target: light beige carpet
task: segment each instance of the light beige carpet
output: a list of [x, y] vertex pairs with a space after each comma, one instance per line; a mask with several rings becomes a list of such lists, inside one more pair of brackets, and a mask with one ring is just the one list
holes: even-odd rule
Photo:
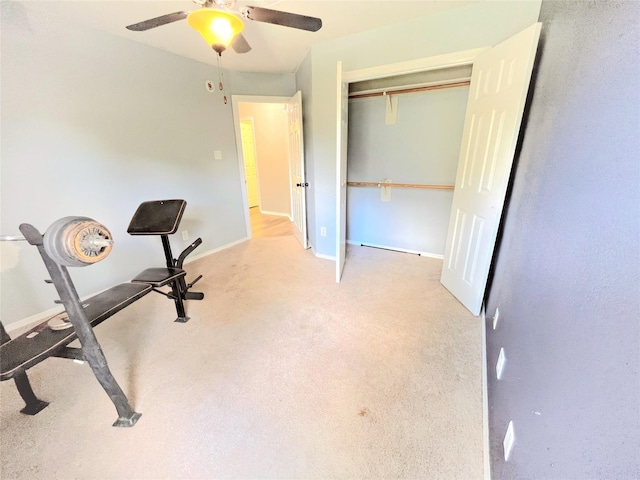
[[19, 413], [22, 404], [12, 381], [0, 383], [0, 477], [4, 479], [205, 479], [209, 478], [400, 479], [482, 479], [481, 325], [438, 283], [442, 261], [364, 247], [350, 247], [342, 283], [335, 284], [335, 264], [301, 249], [292, 236], [255, 239], [189, 264], [190, 278], [201, 272], [205, 277], [196, 286], [207, 295], [203, 302], [188, 301], [189, 323], [176, 325], [173, 303], [157, 294], [149, 295], [95, 329], [114, 375], [142, 417], [133, 429], [112, 428], [117, 413], [87, 366], [52, 357], [28, 371], [35, 393], [52, 404], [33, 418]]

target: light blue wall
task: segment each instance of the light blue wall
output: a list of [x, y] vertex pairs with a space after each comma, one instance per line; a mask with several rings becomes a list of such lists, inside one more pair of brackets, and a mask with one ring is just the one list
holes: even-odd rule
[[[296, 79], [294, 74], [286, 73], [234, 72], [226, 72], [224, 77], [226, 86], [232, 94], [236, 95], [279, 96], [292, 97], [296, 92]], [[217, 71], [215, 67], [207, 66], [207, 70], [210, 72], [208, 78], [217, 78]]]
[[[215, 68], [117, 37], [81, 27], [68, 28], [63, 18], [41, 16], [36, 4], [1, 1], [1, 213], [0, 234], [18, 234], [18, 225], [27, 221], [43, 231], [55, 220], [66, 215], [87, 215], [105, 224], [114, 236], [116, 244], [109, 258], [91, 267], [71, 269], [80, 295], [90, 294], [134, 277], [140, 270], [164, 262], [159, 238], [130, 237], [125, 231], [133, 213], [141, 201], [165, 198], [185, 198], [188, 204], [180, 230], [188, 230], [192, 240], [199, 236], [205, 241], [196, 253], [203, 253], [246, 237], [231, 101], [225, 106], [220, 92], [210, 93], [204, 87], [206, 79], [218, 80]], [[1, 318], [5, 325], [54, 307], [55, 290], [42, 282], [47, 275], [36, 249], [21, 242], [0, 242], [1, 264]], [[293, 74], [226, 74], [227, 94], [293, 95], [296, 86]], [[174, 250], [179, 251], [187, 244], [179, 235], [173, 237]], [[222, 160], [213, 160], [214, 149], [222, 151]]]
[[337, 77], [336, 62], [342, 60], [344, 71], [350, 71], [494, 45], [520, 31], [538, 20], [540, 1], [497, 2], [493, 1], [479, 2], [404, 23], [342, 38], [335, 41], [323, 43], [312, 48], [312, 100], [310, 113], [312, 129], [307, 132], [306, 140], [313, 142], [313, 158], [315, 209], [310, 215], [316, 215], [313, 221], [316, 231], [323, 226], [327, 228], [327, 236], [309, 235], [315, 242], [314, 247], [318, 253], [330, 256], [335, 256], [336, 239], [336, 159]]
[[[454, 185], [455, 181], [469, 87], [457, 87], [416, 93], [397, 95], [397, 122], [388, 126], [385, 121], [387, 96], [354, 99], [349, 101], [348, 182], [379, 182], [389, 178], [395, 183], [439, 185]], [[395, 248], [436, 255], [444, 255], [453, 194], [453, 190], [391, 188], [391, 201], [381, 201], [381, 188], [353, 186], [347, 188], [347, 240], [353, 243]]]
[[[514, 167], [515, 174], [487, 306], [489, 317], [499, 308], [500, 316], [495, 331], [488, 322], [487, 349], [492, 479], [640, 479], [640, 238], [640, 2], [570, 2], [544, 1], [541, 10], [542, 33], [522, 145]], [[509, 420], [513, 421], [516, 442], [509, 462], [503, 461], [502, 442]], [[495, 367], [500, 349], [504, 347], [507, 359], [502, 380], [496, 380]]]

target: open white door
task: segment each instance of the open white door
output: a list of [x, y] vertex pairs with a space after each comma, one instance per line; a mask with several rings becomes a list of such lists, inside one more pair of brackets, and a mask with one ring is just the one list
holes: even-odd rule
[[248, 208], [259, 206], [259, 190], [256, 163], [254, 127], [253, 123], [253, 119], [245, 119], [240, 122], [242, 150], [244, 161]]
[[306, 186], [304, 158], [303, 130], [302, 119], [302, 106], [301, 93], [299, 90], [288, 102], [288, 121], [289, 143], [290, 178], [291, 186], [291, 209], [294, 226], [294, 234], [305, 250], [308, 248], [306, 208]]
[[340, 282], [341, 277], [345, 262], [346, 254], [346, 224], [347, 176], [347, 155], [348, 123], [348, 83], [343, 81], [343, 74], [342, 62], [337, 62], [337, 113], [338, 117], [337, 126], [337, 189], [336, 233], [336, 281]]
[[475, 315], [479, 314], [483, 298], [510, 174], [540, 33], [541, 24], [537, 23], [478, 56], [474, 61], [458, 168], [441, 279], [441, 283], [452, 293]]

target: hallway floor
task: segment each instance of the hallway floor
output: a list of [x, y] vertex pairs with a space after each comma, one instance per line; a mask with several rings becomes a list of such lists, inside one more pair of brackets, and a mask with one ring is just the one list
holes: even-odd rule
[[250, 208], [250, 217], [252, 233], [252, 238], [259, 238], [292, 235], [293, 233], [293, 225], [287, 216], [269, 215], [261, 213], [260, 208], [258, 206]]

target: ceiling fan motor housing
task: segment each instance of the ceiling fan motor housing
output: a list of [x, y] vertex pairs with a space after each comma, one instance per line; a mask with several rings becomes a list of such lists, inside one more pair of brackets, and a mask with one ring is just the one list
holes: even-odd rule
[[211, 45], [212, 49], [215, 51], [221, 56], [222, 52], [227, 49], [225, 45], [220, 43], [216, 43]]

